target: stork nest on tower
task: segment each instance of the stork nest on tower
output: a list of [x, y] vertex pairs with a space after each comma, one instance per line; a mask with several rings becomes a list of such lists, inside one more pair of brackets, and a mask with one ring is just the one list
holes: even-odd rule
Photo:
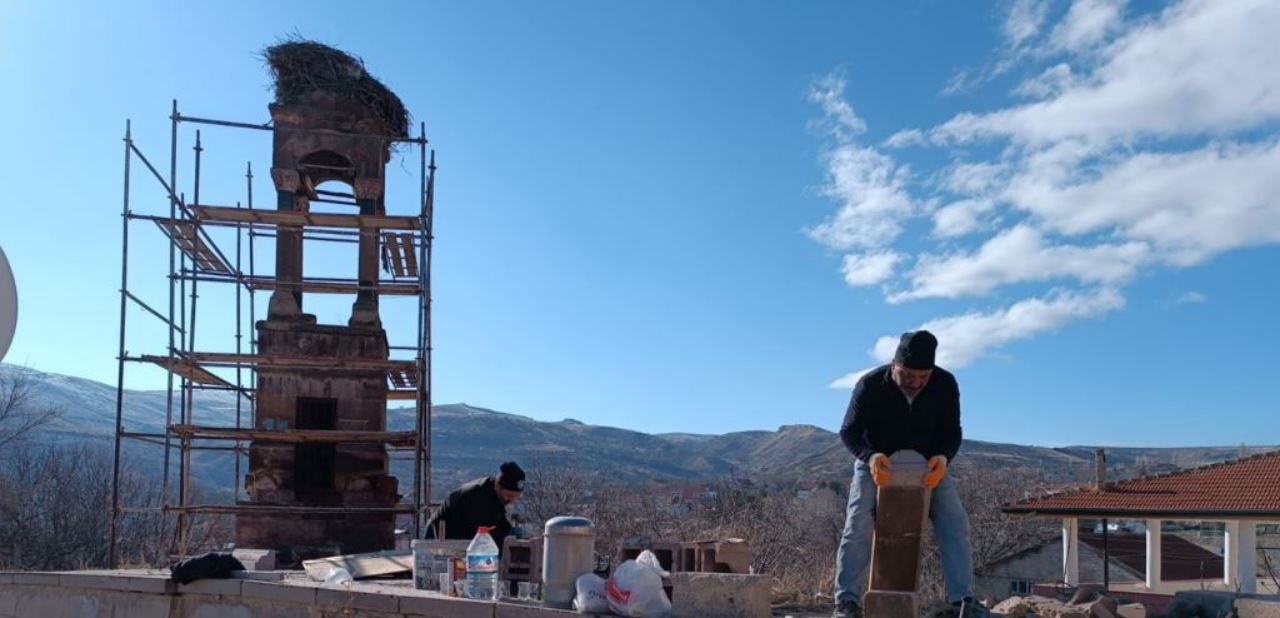
[[353, 104], [386, 126], [391, 137], [409, 137], [409, 115], [400, 98], [382, 83], [369, 74], [360, 58], [324, 44], [298, 37], [292, 37], [265, 49], [262, 55], [274, 78], [275, 103], [286, 105], [313, 105], [317, 99], [335, 99], [347, 104]]

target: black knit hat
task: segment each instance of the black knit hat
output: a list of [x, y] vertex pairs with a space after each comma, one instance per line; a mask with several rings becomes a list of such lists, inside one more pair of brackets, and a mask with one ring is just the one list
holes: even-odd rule
[[936, 352], [938, 341], [934, 335], [925, 330], [902, 333], [894, 358], [894, 362], [910, 369], [925, 370], [934, 368]]
[[522, 492], [524, 488], [525, 474], [523, 470], [514, 462], [506, 462], [501, 465], [497, 481], [502, 488], [511, 491]]

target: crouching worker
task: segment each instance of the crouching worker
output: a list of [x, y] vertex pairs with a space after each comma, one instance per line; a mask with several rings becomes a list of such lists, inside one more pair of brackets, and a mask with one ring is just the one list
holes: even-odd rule
[[473, 539], [479, 527], [491, 527], [490, 534], [501, 550], [505, 538], [511, 533], [512, 525], [507, 516], [507, 507], [515, 503], [520, 497], [525, 485], [525, 473], [514, 461], [501, 464], [499, 472], [495, 475], [466, 483], [451, 493], [427, 524], [426, 538], [438, 538], [460, 540]]

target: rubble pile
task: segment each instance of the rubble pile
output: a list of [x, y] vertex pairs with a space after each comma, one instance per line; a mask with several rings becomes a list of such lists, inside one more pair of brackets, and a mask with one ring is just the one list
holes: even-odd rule
[[1141, 603], [1120, 604], [1112, 597], [1101, 593], [1094, 589], [1085, 587], [1080, 589], [1068, 600], [1059, 600], [1037, 595], [1022, 597], [1012, 597], [1001, 602], [991, 609], [992, 615], [1013, 618], [1146, 618], [1146, 609]]

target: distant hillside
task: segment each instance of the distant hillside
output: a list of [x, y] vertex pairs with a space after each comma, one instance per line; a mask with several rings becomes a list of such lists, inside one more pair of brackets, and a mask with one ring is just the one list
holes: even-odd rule
[[[622, 480], [637, 481], [648, 479], [690, 481], [735, 475], [786, 481], [800, 479], [846, 479], [852, 459], [833, 432], [809, 425], [785, 425], [774, 431], [751, 431], [714, 435], [684, 434], [652, 434], [569, 421], [545, 422], [459, 403], [433, 407], [434, 484], [438, 494], [463, 480], [490, 473], [502, 460], [513, 459], [525, 463], [548, 461], [603, 473]], [[33, 438], [39, 444], [64, 444], [88, 441], [110, 444], [115, 411], [115, 387], [87, 380], [0, 364], [0, 370], [26, 372], [38, 386], [38, 403], [59, 408], [62, 415]], [[1092, 477], [1093, 446], [1054, 448], [965, 440], [957, 467], [1025, 468], [1040, 471], [1046, 480], [1067, 481], [1085, 480]], [[1107, 448], [1109, 472], [1116, 479], [1143, 467], [1153, 471], [1217, 462], [1241, 455], [1241, 446], [1181, 448]], [[131, 431], [162, 432], [166, 413], [164, 391], [125, 391], [126, 428]], [[196, 423], [204, 425], [235, 425], [235, 397], [225, 392], [197, 392], [194, 411]], [[195, 459], [195, 476], [208, 488], [231, 488], [233, 469], [228, 453], [201, 453]], [[159, 462], [161, 447], [129, 441], [126, 456], [144, 465]], [[392, 430], [412, 428], [413, 410], [398, 407], [389, 411], [389, 425]], [[408, 463], [395, 462], [397, 475], [409, 479]], [[249, 408], [241, 404], [243, 424], [249, 425]], [[1247, 452], [1257, 452], [1270, 447], [1252, 447]]]

